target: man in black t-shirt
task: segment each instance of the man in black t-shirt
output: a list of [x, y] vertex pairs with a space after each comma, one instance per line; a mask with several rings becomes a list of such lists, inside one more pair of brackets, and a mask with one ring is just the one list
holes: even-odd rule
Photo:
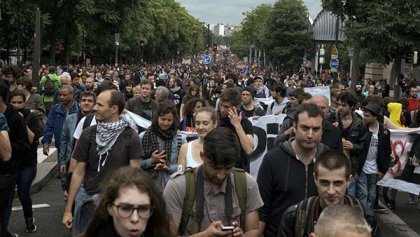
[[246, 87], [242, 90], [241, 97], [242, 104], [240, 108], [240, 112], [242, 113], [242, 116], [247, 117], [245, 118], [264, 116], [265, 112], [261, 105], [258, 101], [254, 102], [255, 92], [255, 90], [251, 87]]
[[[139, 137], [135, 125], [124, 116], [121, 115], [124, 109], [124, 97], [118, 90], [106, 90], [99, 94], [94, 108], [97, 125], [89, 127], [83, 131], [74, 152], [73, 156], [77, 161], [77, 165], [72, 175], [67, 202], [65, 208], [62, 222], [67, 229], [73, 227], [73, 234], [79, 234], [89, 219], [89, 212], [84, 204], [89, 203], [100, 190], [99, 190], [103, 183], [107, 182], [115, 170], [123, 166], [140, 167], [140, 160], [143, 154]], [[74, 224], [73, 224], [72, 206], [76, 199]]]
[[227, 127], [233, 130], [238, 137], [241, 145], [241, 154], [240, 159], [236, 162], [235, 167], [245, 169], [248, 173], [250, 170], [250, 164], [248, 155], [251, 155], [254, 149], [253, 138], [253, 132], [252, 123], [246, 118], [239, 115], [239, 106], [241, 102], [241, 94], [234, 88], [226, 88], [222, 93], [219, 98], [220, 98], [220, 106], [219, 112], [220, 116], [219, 125], [221, 127]]

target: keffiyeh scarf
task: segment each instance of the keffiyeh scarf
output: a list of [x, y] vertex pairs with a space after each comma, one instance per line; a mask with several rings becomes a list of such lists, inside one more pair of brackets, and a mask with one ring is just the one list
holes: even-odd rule
[[142, 140], [142, 144], [144, 152], [146, 158], [150, 158], [151, 157], [153, 152], [157, 150], [160, 152], [158, 138], [157, 140], [157, 136], [165, 142], [164, 149], [167, 156], [166, 156], [168, 161], [170, 158], [172, 146], [172, 140], [176, 133], [173, 129], [163, 130], [159, 128], [155, 129], [152, 128], [154, 127], [149, 127], [145, 132], [145, 133]]
[[97, 147], [97, 152], [99, 156], [101, 156], [109, 151], [112, 147], [119, 136], [124, 130], [126, 127], [130, 127], [137, 131], [137, 128], [133, 121], [127, 115], [123, 114], [120, 116], [120, 120], [110, 123], [99, 122], [97, 125], [96, 139]]

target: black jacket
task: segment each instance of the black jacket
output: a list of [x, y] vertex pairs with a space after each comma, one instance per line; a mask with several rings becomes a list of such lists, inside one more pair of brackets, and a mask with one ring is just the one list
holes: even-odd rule
[[[260, 220], [266, 223], [264, 234], [265, 237], [272, 237], [277, 236], [280, 221], [283, 214], [289, 206], [293, 205], [306, 198], [317, 194], [317, 190], [315, 184], [313, 175], [314, 167], [313, 162], [307, 166], [297, 159], [291, 145], [292, 140], [289, 140], [270, 150], [265, 156], [259, 169], [257, 180], [264, 206], [259, 209], [259, 214]], [[319, 143], [316, 158], [326, 149], [325, 145]]]
[[24, 117], [19, 114], [17, 110], [13, 109], [12, 105], [8, 105], [4, 113], [9, 127], [9, 137], [12, 149], [12, 155], [10, 160], [6, 162], [0, 161], [0, 173], [6, 173], [15, 172], [21, 164], [23, 157], [30, 153], [31, 149], [30, 145]]
[[368, 130], [365, 125], [361, 117], [352, 111], [352, 123], [346, 128], [344, 128], [342, 123], [341, 118], [338, 112], [334, 112], [330, 114], [328, 121], [332, 123], [338, 122], [338, 127], [341, 131], [342, 138], [343, 138], [353, 143], [353, 148], [349, 152], [352, 170], [353, 175], [360, 174], [361, 170], [359, 167], [364, 164], [364, 160], [361, 165], [361, 161], [366, 158], [366, 146], [368, 138]]
[[[296, 218], [298, 204], [290, 206], [284, 214], [282, 218], [281, 223], [279, 228], [278, 237], [307, 237], [312, 232], [314, 232], [314, 227], [322, 211], [319, 205], [319, 197], [315, 197], [310, 199], [306, 199], [299, 203], [307, 202], [311, 200], [308, 204], [308, 208], [307, 210], [311, 213], [307, 213], [306, 227], [303, 236], [297, 236], [295, 232], [297, 217]], [[374, 212], [370, 209], [365, 207], [359, 201], [359, 203], [363, 208], [363, 213], [367, 223], [371, 226], [372, 230], [372, 237], [380, 237], [381, 235], [379, 229], [377, 225], [377, 217]], [[358, 203], [356, 199], [347, 195], [345, 197], [345, 204], [354, 206]]]
[[31, 148], [31, 152], [26, 154], [22, 161], [21, 166], [29, 166], [33, 165], [37, 163], [37, 150], [39, 143], [39, 139], [42, 135], [42, 131], [40, 125], [40, 121], [39, 117], [28, 109], [19, 109], [21, 110], [17, 110], [22, 114], [23, 114], [26, 124], [29, 128], [34, 134], [34, 140], [32, 144], [30, 144]]
[[[376, 160], [378, 168], [378, 171], [384, 174], [386, 173], [389, 167], [391, 152], [390, 138], [390, 134], [389, 130], [385, 129], [384, 130], [383, 124], [379, 123], [378, 140], [378, 145], [377, 158]], [[368, 135], [367, 142], [365, 145], [364, 152], [365, 150], [365, 155], [361, 156], [360, 164], [359, 169], [359, 174], [361, 172], [365, 162], [369, 150], [371, 139], [373, 134], [368, 130]]]

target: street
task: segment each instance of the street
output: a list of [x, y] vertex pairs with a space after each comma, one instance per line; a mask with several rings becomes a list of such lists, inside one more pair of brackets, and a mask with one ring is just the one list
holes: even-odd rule
[[[45, 204], [49, 207], [44, 207], [34, 208], [35, 223], [38, 229], [36, 232], [31, 234], [25, 233], [25, 224], [22, 210], [14, 210], [12, 213], [9, 226], [10, 230], [16, 233], [20, 236], [41, 237], [66, 237], [70, 236], [70, 232], [65, 229], [61, 222], [64, 206], [64, 201], [60, 185], [60, 181], [53, 177], [44, 188], [39, 192], [32, 195], [33, 205], [35, 206]], [[13, 205], [13, 208], [20, 207], [20, 202], [16, 198]]]
[[[22, 210], [13, 210], [10, 222], [10, 229], [21, 236], [40, 237], [47, 237], [51, 236], [56, 237], [70, 237], [69, 231], [66, 230], [61, 223], [61, 220], [64, 207], [64, 202], [59, 180], [54, 178], [52, 178], [44, 188], [39, 192], [33, 195], [34, 215], [36, 219], [36, 224], [38, 228], [37, 232], [30, 234], [24, 232], [24, 222]], [[408, 194], [400, 192], [397, 197], [397, 209], [393, 212], [400, 218], [412, 229], [418, 233], [420, 233], [420, 225], [418, 221], [420, 210], [416, 210], [416, 206], [408, 205]], [[404, 228], [404, 223], [400, 226], [394, 224], [393, 226], [384, 223], [381, 219], [395, 219], [395, 217], [390, 210], [378, 213], [380, 217], [379, 224], [381, 231], [383, 237], [416, 236], [420, 236], [420, 235], [404, 234], [397, 228], [401, 227]], [[19, 201], [16, 199], [13, 205], [14, 209], [19, 209], [20, 205]], [[396, 231], [399, 232], [396, 236]]]

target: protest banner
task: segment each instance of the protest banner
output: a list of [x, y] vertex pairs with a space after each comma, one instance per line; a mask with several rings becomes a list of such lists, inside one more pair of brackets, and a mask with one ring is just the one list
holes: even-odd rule
[[416, 182], [413, 178], [420, 175], [420, 166], [415, 167], [414, 165], [411, 169], [407, 169], [408, 154], [411, 151], [414, 140], [415, 142], [415, 137], [420, 135], [420, 129], [391, 129], [391, 146], [392, 156], [394, 160], [395, 158], [394, 166], [390, 168], [383, 178], [377, 184], [381, 186], [388, 187], [402, 191], [407, 192], [418, 195], [420, 192], [420, 183]]
[[331, 100], [330, 87], [327, 87], [322, 86], [318, 87], [308, 87], [304, 88], [304, 91], [312, 95], [313, 96], [318, 95], [327, 97], [329, 102], [329, 105], [331, 105]]
[[253, 125], [254, 139], [254, 151], [250, 157], [250, 174], [256, 178], [263, 158], [268, 150], [269, 150], [273, 147], [274, 139], [278, 134], [279, 128], [283, 121], [286, 116], [287, 115], [282, 114], [278, 115], [269, 115], [260, 117], [256, 119], [250, 119]]

